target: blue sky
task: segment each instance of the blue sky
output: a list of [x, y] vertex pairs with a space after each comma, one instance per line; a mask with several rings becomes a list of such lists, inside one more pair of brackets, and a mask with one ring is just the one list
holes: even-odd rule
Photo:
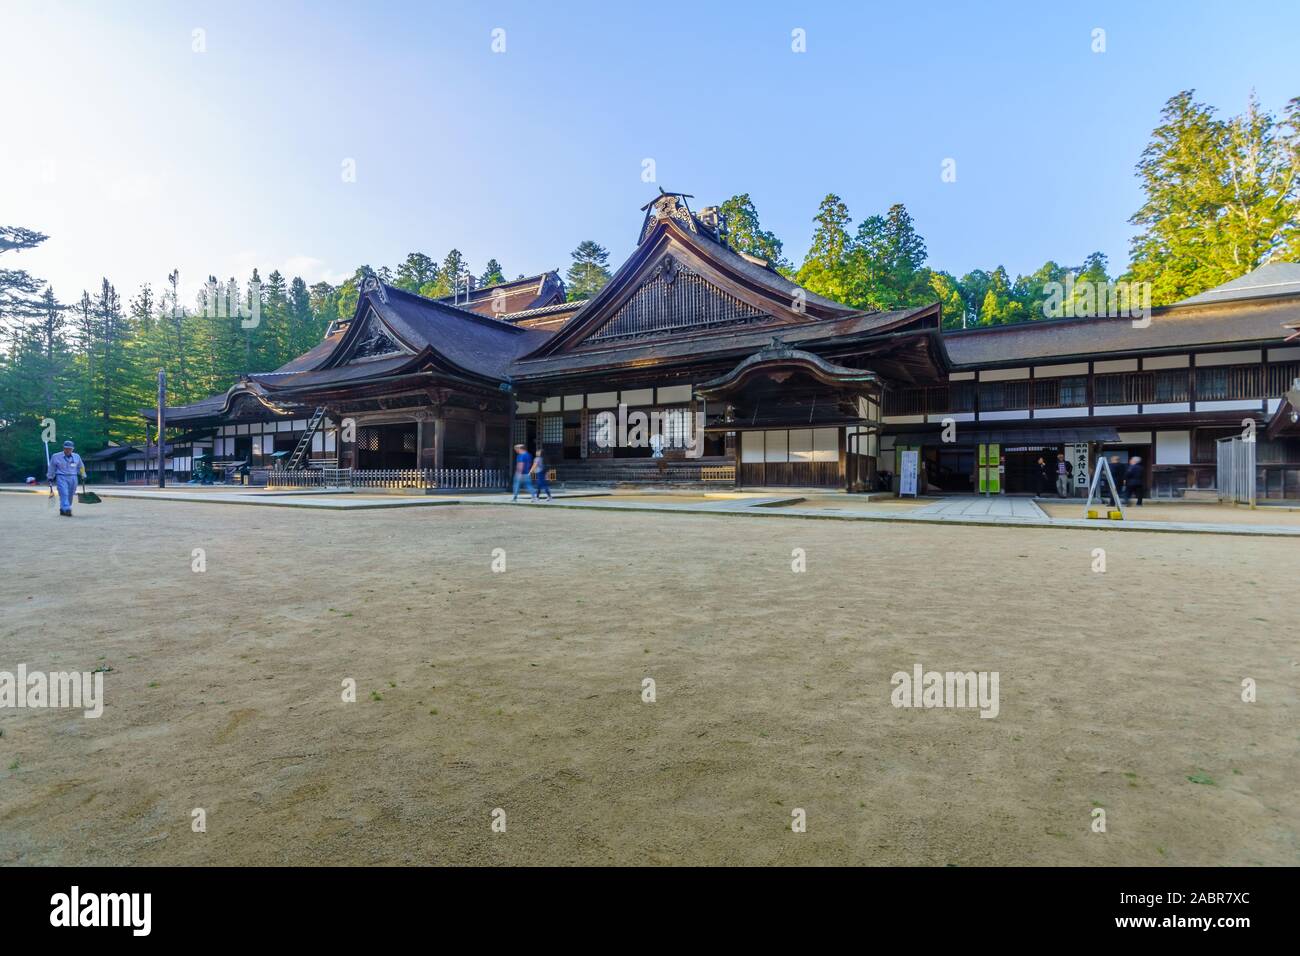
[[[818, 201], [832, 190], [844, 199], [856, 220], [904, 201], [927, 241], [932, 266], [959, 273], [1004, 264], [1015, 275], [1050, 259], [1073, 264], [1097, 248], [1122, 265], [1140, 197], [1133, 170], [1166, 98], [1187, 87], [1225, 114], [1241, 111], [1251, 90], [1274, 112], [1300, 91], [1300, 4], [1159, 2], [1127, 3], [601, 3], [9, 2], [0, 5], [0, 61], [6, 64], [0, 141], [0, 222], [39, 229], [52, 237], [41, 250], [5, 259], [50, 280], [65, 301], [106, 274], [126, 296], [179, 266], [190, 291], [209, 273], [246, 277], [252, 266], [338, 281], [359, 264], [394, 265], [412, 249], [440, 257], [455, 244], [477, 272], [491, 255], [513, 276], [568, 265], [570, 250], [589, 237], [609, 247], [614, 265], [631, 251], [641, 219], [637, 209], [661, 187], [695, 194], [696, 208], [746, 191], [797, 262], [806, 250]], [[792, 53], [791, 31], [806, 30], [807, 53]], [[1106, 52], [1091, 52], [1093, 28], [1106, 30]], [[956, 160], [957, 182], [940, 181], [945, 158]], [[656, 184], [641, 181], [646, 158], [655, 160]], [[505, 30], [505, 53], [491, 51], [495, 28]], [[344, 161], [355, 160], [356, 182], [342, 179]], [[194, 52], [194, 30], [202, 30], [206, 52]]]

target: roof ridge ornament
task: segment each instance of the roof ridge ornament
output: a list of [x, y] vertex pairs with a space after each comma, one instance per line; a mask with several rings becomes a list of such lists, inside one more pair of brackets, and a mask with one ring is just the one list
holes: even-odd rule
[[638, 241], [638, 245], [644, 242], [654, 227], [661, 221], [671, 219], [675, 220], [690, 232], [694, 233], [699, 232], [695, 217], [685, 200], [695, 197], [690, 194], [664, 191], [660, 186], [660, 195], [640, 208], [646, 214]]
[[387, 296], [383, 283], [379, 281], [377, 277], [370, 275], [363, 280], [361, 290], [363, 293], [376, 292], [383, 303], [387, 304]]

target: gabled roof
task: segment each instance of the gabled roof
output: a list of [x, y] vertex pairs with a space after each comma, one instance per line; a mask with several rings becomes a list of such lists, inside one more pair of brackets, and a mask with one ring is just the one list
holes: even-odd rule
[[468, 298], [448, 296], [436, 300], [442, 303], [452, 305], [487, 316], [502, 317], [563, 302], [565, 298], [565, 286], [556, 269], [538, 275], [481, 287], [473, 290]]
[[[680, 263], [728, 296], [769, 320], [766, 327], [779, 330], [782, 325], [797, 325], [812, 321], [840, 319], [864, 313], [799, 287], [778, 273], [732, 250], [697, 223], [678, 195], [667, 193], [649, 205], [639, 247], [577, 316], [527, 358], [544, 357], [576, 349], [612, 320], [653, 274], [667, 263]], [[700, 334], [717, 334], [704, 327]]]
[[1239, 300], [1281, 295], [1300, 295], [1300, 263], [1269, 262], [1238, 278], [1181, 301], [1177, 305], [1184, 305]]
[[[273, 373], [249, 376], [250, 381], [272, 393], [342, 385], [434, 369], [461, 377], [498, 382], [508, 378], [510, 363], [521, 353], [539, 345], [550, 333], [526, 328], [377, 282], [360, 294], [354, 316], [328, 349], [316, 348], [314, 360], [306, 361], [306, 356]], [[401, 347], [399, 352], [356, 360], [355, 347], [374, 332], [370, 325], [376, 322]]]

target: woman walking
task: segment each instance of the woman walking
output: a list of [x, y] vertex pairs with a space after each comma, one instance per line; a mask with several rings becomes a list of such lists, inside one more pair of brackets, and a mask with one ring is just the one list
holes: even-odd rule
[[532, 500], [540, 500], [540, 496], [544, 491], [547, 502], [554, 499], [546, 475], [543, 450], [543, 446], [539, 445], [532, 463], [531, 472], [535, 477], [536, 484]]

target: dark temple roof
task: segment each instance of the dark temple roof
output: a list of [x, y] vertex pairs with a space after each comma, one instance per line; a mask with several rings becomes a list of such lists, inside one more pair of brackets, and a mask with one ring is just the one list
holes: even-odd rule
[[487, 316], [503, 317], [564, 302], [566, 293], [565, 286], [557, 271], [553, 270], [537, 275], [474, 289], [466, 300], [463, 295], [458, 298], [449, 295], [436, 300], [445, 304], [454, 305]]
[[1280, 345], [1286, 323], [1300, 321], [1300, 295], [1248, 301], [1185, 303], [1151, 310], [1150, 325], [1144, 328], [1135, 327], [1133, 318], [1091, 318], [1030, 321], [1011, 325], [946, 332], [943, 337], [951, 361], [958, 367], [1064, 360], [1102, 355], [1119, 356], [1152, 352], [1227, 347]]
[[1186, 305], [1212, 302], [1233, 301], [1282, 295], [1300, 295], [1300, 263], [1270, 262], [1262, 265], [1243, 276], [1181, 301], [1178, 305]]
[[706, 353], [723, 358], [740, 353], [746, 354], [769, 346], [775, 334], [786, 345], [801, 346], [835, 344], [837, 340], [854, 340], [887, 334], [935, 311], [937, 306], [931, 305], [911, 309], [853, 315], [837, 320], [808, 322], [795, 326], [762, 326], [719, 336], [706, 345], [698, 339], [651, 341], [602, 349], [586, 349], [549, 356], [527, 357], [514, 363], [512, 369], [517, 380], [548, 377], [558, 374], [597, 370], [604, 367], [636, 364], [649, 360], [693, 360]]
[[[354, 317], [328, 348], [318, 347], [313, 361], [305, 356], [276, 372], [249, 376], [250, 381], [271, 393], [328, 387], [436, 369], [458, 376], [500, 383], [509, 376], [511, 363], [517, 356], [540, 345], [552, 333], [528, 328], [385, 285], [361, 292]], [[399, 346], [399, 351], [372, 358], [355, 358], [356, 347], [374, 330], [369, 326], [378, 321], [382, 332]]]

